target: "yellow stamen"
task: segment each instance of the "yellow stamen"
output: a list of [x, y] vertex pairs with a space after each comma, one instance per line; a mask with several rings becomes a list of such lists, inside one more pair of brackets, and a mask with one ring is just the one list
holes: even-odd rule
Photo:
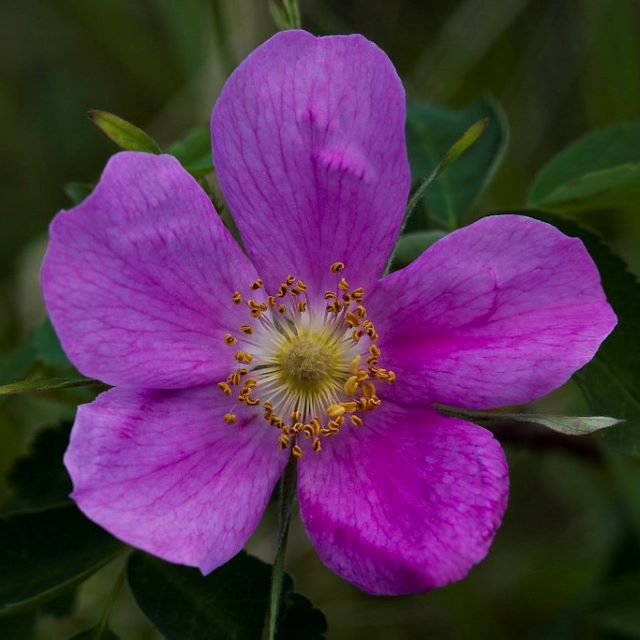
[[345, 267], [344, 263], [342, 262], [335, 262], [331, 265], [330, 269], [332, 273], [338, 273], [343, 271]]
[[344, 407], [340, 404], [333, 404], [329, 406], [325, 410], [327, 415], [333, 418], [343, 415], [346, 411]]
[[235, 414], [231, 413], [225, 413], [223, 417], [225, 423], [230, 424], [234, 424], [236, 421], [237, 417]]
[[231, 346], [232, 346], [238, 343], [237, 339], [233, 337], [230, 333], [226, 333], [224, 337], [224, 341], [226, 345]]

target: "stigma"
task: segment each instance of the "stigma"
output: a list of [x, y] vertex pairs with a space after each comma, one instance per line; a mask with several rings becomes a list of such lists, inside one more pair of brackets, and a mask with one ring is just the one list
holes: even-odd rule
[[247, 318], [234, 332], [225, 333], [223, 340], [226, 346], [235, 349], [234, 358], [237, 365], [218, 386], [221, 393], [229, 397], [230, 406], [221, 419], [230, 426], [236, 423], [235, 410], [241, 403], [259, 412], [266, 425], [277, 431], [275, 440], [281, 449], [291, 449], [293, 456], [302, 457], [306, 449], [318, 453], [322, 450], [322, 439], [337, 436], [344, 428], [360, 428], [366, 423], [366, 415], [381, 405], [376, 384], [395, 382], [395, 373], [378, 365], [382, 354], [377, 344], [379, 336], [372, 321], [367, 318], [363, 288], [353, 288], [343, 275], [345, 263], [335, 262], [330, 267], [330, 272], [337, 275], [335, 289], [323, 292], [309, 292], [307, 283], [289, 274], [271, 295], [263, 289], [263, 282], [259, 279], [249, 284], [252, 297], [245, 299], [238, 290], [232, 294], [232, 303], [246, 306]]

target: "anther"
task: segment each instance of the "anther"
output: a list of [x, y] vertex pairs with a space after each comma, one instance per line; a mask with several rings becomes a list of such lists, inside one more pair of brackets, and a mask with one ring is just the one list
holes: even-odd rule
[[230, 424], [234, 424], [236, 421], [237, 417], [235, 414], [231, 413], [225, 413], [223, 417], [225, 423]]
[[249, 352], [239, 351], [234, 356], [237, 361], [243, 363], [250, 364], [253, 358], [253, 357]]
[[222, 392], [226, 395], [231, 395], [232, 391], [230, 385], [226, 382], [218, 382], [218, 386]]
[[226, 333], [224, 337], [224, 341], [226, 345], [231, 346], [232, 346], [238, 343], [237, 339], [233, 337], [230, 333]]
[[345, 267], [344, 263], [342, 262], [335, 262], [331, 265], [330, 269], [332, 273], [338, 273], [343, 271]]
[[349, 285], [347, 281], [343, 276], [338, 283], [338, 287], [345, 292], [349, 290]]
[[353, 425], [357, 427], [361, 426], [363, 424], [363, 420], [358, 416], [354, 414], [350, 414], [350, 419]]
[[333, 404], [329, 406], [325, 410], [327, 415], [333, 418], [343, 415], [346, 411], [344, 407], [340, 404]]
[[242, 332], [248, 335], [254, 334], [253, 333], [253, 327], [248, 324], [244, 323], [240, 327]]
[[232, 296], [232, 302], [235, 304], [240, 304], [242, 301], [242, 297], [240, 293], [241, 292], [235, 291]]
[[280, 314], [284, 314], [287, 310], [287, 308], [285, 304], [280, 304], [278, 307], [278, 311]]
[[349, 395], [355, 395], [357, 391], [358, 387], [358, 379], [355, 375], [348, 378], [343, 387], [344, 391]]
[[337, 298], [337, 296], [335, 292], [331, 291], [326, 291], [323, 296], [325, 300], [336, 300]]
[[296, 278], [293, 275], [289, 274], [285, 280], [286, 284], [290, 286], [291, 285], [295, 282]]
[[299, 290], [304, 291], [308, 290], [307, 289], [307, 286], [305, 282], [303, 280], [299, 279], [296, 284]]
[[297, 305], [297, 308], [300, 313], [304, 312], [306, 311], [307, 305], [306, 301], [299, 301]]
[[295, 457], [299, 459], [299, 458], [303, 457], [303, 451], [297, 444], [292, 447], [292, 453]]
[[284, 434], [279, 437], [279, 447], [283, 450], [288, 448], [290, 442], [288, 437]]
[[273, 308], [276, 304], [276, 297], [271, 295], [267, 297], [267, 304], [269, 308]]
[[357, 403], [352, 401], [347, 401], [349, 402], [342, 402], [341, 405], [347, 413], [352, 413], [356, 411], [357, 407]]
[[355, 313], [348, 311], [345, 316], [347, 325], [350, 328], [354, 328], [360, 325], [360, 319]]
[[321, 443], [320, 439], [317, 437], [313, 440], [312, 447], [312, 448], [315, 453], [319, 453], [321, 450]]
[[262, 280], [259, 277], [257, 280], [252, 283], [251, 283], [250, 287], [252, 290], [256, 290], [261, 288], [263, 284]]

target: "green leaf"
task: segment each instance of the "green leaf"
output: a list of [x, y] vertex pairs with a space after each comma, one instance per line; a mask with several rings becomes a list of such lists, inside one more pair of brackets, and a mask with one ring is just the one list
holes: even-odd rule
[[[254, 640], [261, 637], [268, 601], [271, 567], [257, 559], [243, 552], [206, 577], [195, 569], [170, 564], [136, 551], [130, 558], [128, 564], [128, 583], [137, 603], [145, 614], [167, 640], [204, 640], [215, 639]], [[324, 616], [305, 599], [291, 593], [292, 580], [286, 575], [285, 582], [284, 618], [280, 625], [287, 635], [276, 636], [281, 640], [292, 638], [319, 640], [324, 637], [326, 626]]]
[[413, 103], [409, 107], [407, 117], [407, 140], [414, 187], [435, 171], [443, 158], [447, 157], [446, 163], [458, 160], [430, 185], [424, 197], [429, 218], [448, 229], [456, 228], [460, 220], [472, 207], [489, 184], [501, 161], [508, 142], [508, 125], [504, 115], [498, 104], [487, 98], [461, 110], [453, 110], [426, 104]]
[[42, 599], [58, 595], [60, 590], [77, 584], [126, 549], [124, 545], [85, 517], [75, 506], [64, 506], [58, 508], [41, 511], [18, 513], [0, 519], [0, 612], [17, 607], [40, 603]]
[[54, 377], [49, 378], [32, 378], [8, 384], [0, 385], [0, 396], [7, 395], [13, 395], [23, 393], [60, 390], [70, 388], [99, 385], [103, 384], [96, 380], [85, 378], [79, 378], [69, 379]]
[[513, 413], [499, 413], [468, 410], [436, 404], [435, 407], [444, 415], [462, 418], [481, 425], [491, 427], [498, 427], [507, 424], [526, 424], [544, 427], [565, 435], [574, 436], [587, 435], [619, 424], [621, 420], [613, 418], [600, 416], [581, 417], [571, 416]]
[[601, 346], [593, 360], [580, 370], [575, 377], [594, 413], [616, 416], [626, 421], [613, 429], [605, 430], [601, 436], [607, 445], [620, 452], [630, 454], [640, 454], [640, 339], [640, 285], [633, 275], [629, 273], [624, 262], [610, 250], [598, 236], [573, 222], [554, 215], [537, 212], [531, 214], [557, 227], [567, 235], [581, 238], [598, 268], [606, 296], [618, 317], [618, 325]]
[[68, 359], [54, 330], [49, 318], [45, 318], [41, 325], [35, 330], [31, 338], [34, 347], [37, 360], [43, 364], [60, 370], [64, 370], [70, 372], [77, 372]]
[[430, 246], [447, 235], [445, 231], [433, 230], [431, 231], [417, 231], [404, 234], [399, 239], [393, 254], [391, 271], [396, 270], [408, 265], [421, 255]]
[[64, 187], [64, 192], [71, 201], [74, 206], [80, 203], [92, 192], [94, 185], [90, 183], [80, 182], [69, 182]]
[[108, 112], [97, 110], [92, 110], [87, 113], [94, 124], [110, 139], [123, 150], [142, 151], [157, 154], [161, 153], [161, 149], [154, 139], [141, 129], [116, 115]]
[[63, 462], [63, 455], [68, 445], [71, 427], [71, 423], [64, 423], [55, 428], [45, 429], [36, 436], [27, 455], [18, 459], [15, 463], [8, 476], [9, 487], [12, 491], [15, 505], [20, 508], [36, 509], [61, 505], [68, 503], [72, 487], [70, 479]]
[[628, 206], [640, 202], [640, 123], [626, 123], [588, 134], [574, 143], [550, 161], [538, 174], [533, 184], [528, 201], [530, 206], [553, 212], [575, 212]]
[[168, 148], [168, 152], [175, 156], [181, 163], [194, 177], [199, 178], [213, 172], [210, 130], [208, 126], [202, 126], [196, 128], [191, 131], [181, 140], [174, 143]]

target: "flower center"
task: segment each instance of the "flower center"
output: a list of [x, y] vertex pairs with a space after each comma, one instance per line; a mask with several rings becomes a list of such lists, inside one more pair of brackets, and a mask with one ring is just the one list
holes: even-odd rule
[[[228, 346], [236, 346], [242, 339], [243, 347], [234, 354], [239, 366], [217, 385], [226, 396], [236, 396], [236, 401], [262, 411], [263, 419], [279, 431], [278, 442], [281, 449], [291, 448], [296, 458], [303, 455], [304, 440], [308, 440], [313, 451], [321, 451], [321, 438], [334, 436], [347, 426], [360, 427], [363, 423], [363, 413], [376, 409], [382, 403], [376, 392], [375, 381], [394, 382], [394, 372], [377, 366], [381, 353], [377, 345], [378, 335], [363, 303], [364, 293], [361, 287], [352, 289], [344, 277], [339, 279], [335, 290], [324, 292], [322, 304], [309, 297], [305, 282], [289, 275], [279, 287], [275, 295], [262, 295], [262, 280], [254, 281], [250, 286], [256, 297], [246, 300], [250, 322], [241, 323], [240, 334], [227, 333], [223, 339]], [[232, 406], [223, 418], [229, 424], [235, 423], [237, 417]], [[333, 263], [331, 271], [337, 274], [343, 271], [344, 263]], [[241, 292], [234, 292], [232, 299], [235, 304], [243, 304]]]
[[301, 388], [317, 390], [321, 387], [323, 382], [330, 378], [335, 369], [337, 355], [330, 345], [322, 344], [312, 335], [303, 335], [292, 341], [282, 352], [282, 363], [281, 367], [283, 383], [288, 383]]

